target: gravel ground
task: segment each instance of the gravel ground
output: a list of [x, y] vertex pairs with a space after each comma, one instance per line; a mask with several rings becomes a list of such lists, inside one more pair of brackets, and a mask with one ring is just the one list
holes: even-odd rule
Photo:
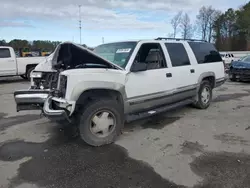
[[181, 187], [206, 188], [243, 188], [250, 187], [250, 140], [249, 136], [250, 130], [250, 117], [248, 112], [250, 107], [250, 84], [227, 82], [222, 86], [214, 91], [214, 97], [213, 102], [207, 110], [199, 110], [188, 107], [181, 108], [167, 113], [126, 125], [123, 133], [116, 143], [108, 146], [96, 148], [90, 147], [85, 144], [78, 138], [70, 138], [67, 130], [41, 117], [39, 112], [16, 112], [13, 96], [14, 90], [27, 88], [29, 83], [17, 78], [6, 79], [0, 78], [0, 85], [0, 141], [0, 188], [42, 188], [47, 187], [62, 188], [77, 187], [104, 188], [139, 188], [150, 187], [154, 188]]

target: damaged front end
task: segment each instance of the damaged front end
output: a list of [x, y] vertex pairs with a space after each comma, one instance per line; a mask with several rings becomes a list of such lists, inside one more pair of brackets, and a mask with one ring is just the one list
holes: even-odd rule
[[99, 56], [88, 49], [76, 44], [70, 42], [66, 42], [57, 46], [55, 50], [45, 61], [38, 64], [34, 70], [31, 74], [31, 85], [29, 89], [25, 90], [19, 90], [14, 92], [14, 96], [16, 104], [17, 111], [30, 110], [39, 110], [43, 109], [44, 103], [48, 97], [64, 97], [62, 93], [67, 91], [59, 91], [59, 89], [63, 83], [59, 83], [60, 73], [64, 71], [69, 69], [90, 68], [103, 68], [120, 69], [124, 69], [117, 65]]
[[231, 66], [230, 65], [229, 73], [229, 77], [232, 81], [233, 80], [250, 81], [250, 62], [248, 63], [249, 62], [244, 62], [236, 61], [238, 62], [233, 62]]

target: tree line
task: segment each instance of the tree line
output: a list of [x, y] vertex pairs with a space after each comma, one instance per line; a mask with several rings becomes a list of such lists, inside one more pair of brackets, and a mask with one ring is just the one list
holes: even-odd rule
[[[27, 49], [31, 51], [36, 51], [41, 50], [49, 52], [52, 52], [56, 47], [58, 45], [62, 42], [60, 41], [56, 41], [42, 40], [38, 40], [30, 41], [18, 39], [14, 39], [9, 42], [7, 42], [4, 40], [0, 40], [0, 46], [9, 46], [13, 47], [15, 51], [17, 51], [21, 49]], [[82, 46], [87, 47], [88, 49], [87, 45], [83, 44]], [[91, 49], [90, 47], [89, 49]]]
[[[230, 8], [224, 12], [217, 10], [211, 6], [202, 6], [197, 14], [196, 19], [193, 24], [188, 14], [181, 11], [176, 14], [171, 20], [171, 24], [173, 28], [173, 32], [168, 35], [174, 38], [180, 33], [182, 38], [186, 39], [191, 38], [197, 38], [211, 42], [215, 43], [218, 50], [223, 51], [241, 51], [250, 50], [250, 2], [249, 2], [237, 9]], [[15, 39], [8, 42], [4, 40], [0, 40], [0, 46], [10, 46], [17, 50], [23, 48], [27, 48], [32, 51], [41, 50], [49, 51], [53, 51], [57, 45], [61, 43], [60, 41], [36, 40], [30, 42], [26, 40]], [[87, 47], [86, 44], [82, 46]]]
[[189, 38], [197, 38], [211, 42], [215, 43], [218, 50], [223, 51], [241, 51], [250, 50], [250, 2], [249, 2], [237, 9], [230, 8], [224, 12], [217, 10], [211, 6], [205, 6], [201, 7], [197, 15], [194, 23], [192, 23], [187, 13], [179, 12], [172, 18], [171, 23], [173, 28], [173, 32], [168, 36], [176, 38], [177, 34], [181, 34], [182, 38], [186, 39]]

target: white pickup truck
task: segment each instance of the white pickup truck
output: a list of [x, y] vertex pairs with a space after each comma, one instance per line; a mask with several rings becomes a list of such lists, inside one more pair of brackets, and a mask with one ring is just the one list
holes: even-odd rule
[[204, 109], [208, 108], [211, 102], [213, 89], [221, 85], [225, 82], [225, 68], [221, 57], [219, 53], [215, 48], [213, 44], [202, 41], [161, 38], [150, 40], [143, 40], [119, 42], [103, 44], [95, 48], [93, 52], [81, 46], [68, 42], [59, 45], [52, 56], [42, 63], [38, 65], [32, 73], [32, 84], [31, 89], [27, 90], [17, 91], [14, 94], [17, 105], [17, 110], [22, 110], [41, 109], [45, 116], [51, 119], [61, 122], [68, 122], [79, 131], [81, 138], [87, 143], [93, 146], [98, 146], [114, 142], [121, 132], [125, 122], [129, 122], [138, 119], [146, 117], [188, 104], [192, 104], [199, 109]]
[[11, 76], [20, 76], [25, 79], [30, 79], [30, 74], [31, 72], [36, 66], [38, 64], [43, 60], [46, 58], [44, 57], [23, 57], [17, 58], [13, 48], [11, 47], [4, 46], [0, 46], [0, 77]]

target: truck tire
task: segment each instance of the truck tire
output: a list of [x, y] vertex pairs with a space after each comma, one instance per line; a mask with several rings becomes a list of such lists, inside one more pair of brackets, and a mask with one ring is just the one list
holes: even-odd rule
[[31, 80], [30, 75], [31, 77], [31, 73], [35, 68], [36, 67], [31, 67], [29, 68], [28, 68], [26, 72], [26, 76], [29, 81]]
[[83, 109], [80, 115], [79, 120], [79, 129], [80, 137], [88, 144], [92, 146], [99, 146], [109, 144], [115, 141], [117, 137], [121, 134], [122, 129], [124, 125], [124, 115], [122, 106], [117, 101], [110, 99], [102, 99], [98, 100], [94, 100], [89, 103], [86, 108]]
[[207, 80], [203, 80], [200, 85], [199, 91], [198, 91], [196, 100], [193, 104], [193, 106], [199, 109], [207, 109], [210, 105], [212, 98], [212, 88], [211, 83]]
[[233, 74], [228, 76], [230, 77], [230, 79], [229, 77], [230, 81], [235, 82], [237, 81], [236, 76]]
[[26, 75], [21, 75], [20, 77], [24, 79], [24, 80], [28, 80], [27, 79]]

